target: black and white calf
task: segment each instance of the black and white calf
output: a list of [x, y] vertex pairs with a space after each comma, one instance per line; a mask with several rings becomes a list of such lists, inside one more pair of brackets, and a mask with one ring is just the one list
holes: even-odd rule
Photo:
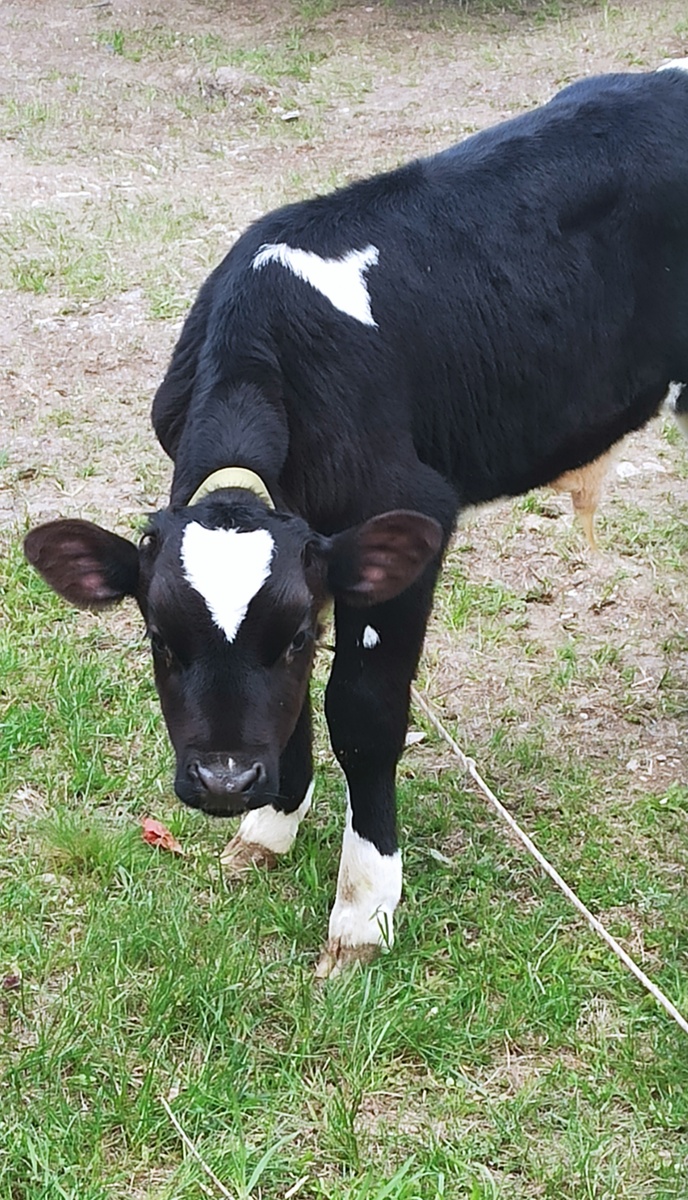
[[589, 461], [655, 414], [669, 386], [688, 380], [688, 74], [680, 63], [658, 73], [596, 77], [567, 88], [542, 107], [438, 154], [336, 192], [272, 212], [251, 226], [204, 284], [186, 322], [153, 406], [154, 429], [175, 465], [169, 506], [153, 517], [138, 546], [83, 521], [56, 521], [32, 531], [25, 542], [28, 558], [69, 602], [93, 608], [135, 596], [150, 634], [157, 688], [176, 757], [176, 790], [182, 801], [217, 816], [244, 814], [231, 854], [257, 861], [288, 851], [311, 796], [311, 729], [308, 688], [320, 611], [334, 598], [337, 646], [325, 700], [332, 745], [347, 778], [349, 807], [323, 973], [392, 940], [392, 921], [403, 883], [395, 819], [395, 767], [404, 743], [409, 695], [444, 548], [462, 507], [529, 490]]

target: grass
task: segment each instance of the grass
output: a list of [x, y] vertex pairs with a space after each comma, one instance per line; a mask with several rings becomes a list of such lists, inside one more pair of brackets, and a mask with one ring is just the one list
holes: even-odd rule
[[204, 262], [209, 249], [192, 236], [206, 219], [204, 211], [192, 203], [114, 198], [104, 209], [86, 200], [77, 216], [56, 207], [44, 207], [11, 216], [0, 228], [0, 283], [22, 292], [55, 295], [67, 301], [98, 302], [140, 285], [154, 319], [177, 318], [188, 306], [190, 298], [188, 286], [182, 296], [182, 266], [188, 271], [190, 257]]
[[[25, 566], [19, 550], [21, 526], [5, 516], [0, 549], [0, 832], [0, 1200], [196, 1200], [216, 1192], [167, 1117], [163, 1098], [232, 1196], [264, 1200], [684, 1200], [688, 1192], [688, 1062], [683, 1036], [585, 927], [462, 781], [432, 731], [402, 759], [399, 791], [406, 880], [395, 949], [372, 967], [316, 987], [313, 974], [335, 888], [344, 799], [321, 719], [324, 659], [318, 674], [318, 778], [315, 810], [277, 871], [230, 885], [220, 875], [217, 856], [233, 829], [183, 809], [171, 794], [172, 762], [134, 610], [94, 616], [67, 610]], [[261, 25], [237, 27], [209, 11], [205, 26], [116, 27], [107, 13], [90, 14], [87, 51], [51, 60], [51, 30], [36, 74], [0, 103], [0, 130], [22, 163], [48, 160], [46, 190], [8, 201], [0, 233], [0, 287], [20, 315], [21, 352], [12, 348], [10, 445], [0, 450], [4, 498], [101, 517], [99, 503], [122, 508], [122, 533], [135, 528], [137, 496], [159, 496], [170, 466], [153, 457], [145, 415], [178, 319], [233, 232], [263, 208], [335, 185], [368, 165], [416, 151], [417, 127], [400, 133], [385, 113], [358, 132], [330, 125], [330, 108], [360, 105], [382, 75], [417, 80], [421, 104], [426, 60], [500, 65], [524, 31], [536, 56], [535, 30], [571, 19], [571, 36], [591, 47], [613, 23], [615, 55], [643, 56], [615, 9], [592, 4], [492, 2], [374, 6], [373, 21], [340, 0], [290, 0]], [[639, 489], [609, 488], [598, 522], [610, 569], [595, 575], [562, 507], [541, 492], [473, 521], [454, 545], [438, 595], [433, 636], [420, 677], [440, 712], [497, 791], [584, 899], [685, 1013], [688, 1009], [686, 875], [688, 804], [681, 743], [686, 718], [685, 457], [670, 422], [663, 431], [671, 480], [656, 505]], [[222, 65], [240, 67], [266, 84], [241, 108], [197, 82]], [[109, 336], [79, 323], [91, 308], [135, 288], [144, 298]], [[146, 814], [164, 820], [184, 846], [184, 857], [167, 856], [143, 844], [138, 821]], [[74, 173], [99, 186], [61, 206], [48, 188], [67, 161], [64, 192], [78, 191]], [[506, 72], [490, 103], [526, 105], [525, 83], [510, 91]], [[278, 106], [304, 113], [292, 126], [280, 121]], [[67, 317], [57, 331], [31, 321]], [[583, 11], [585, 40], [572, 20]]]
[[[423, 746], [402, 763], [400, 795], [407, 885], [395, 951], [371, 968], [318, 988], [311, 976], [334, 888], [343, 788], [323, 747], [316, 813], [277, 872], [228, 887], [216, 863], [227, 829], [178, 807], [168, 790], [171, 766], [142, 641], [128, 619], [71, 613], [42, 586], [10, 543], [2, 560], [8, 620], [0, 637], [3, 698], [0, 713], [0, 818], [8, 852], [2, 869], [2, 974], [22, 979], [3, 993], [0, 1194], [13, 1200], [132, 1196], [182, 1200], [200, 1195], [203, 1171], [184, 1151], [160, 1101], [164, 1096], [205, 1159], [233, 1195], [278, 1200], [295, 1186], [302, 1197], [416, 1200], [444, 1197], [668, 1198], [685, 1196], [688, 1067], [679, 1034], [573, 915], [566, 903], [507, 840], [477, 798], [463, 791], [451, 770], [438, 777], [422, 760], [435, 749]], [[526, 733], [507, 719], [480, 757], [584, 898], [623, 940], [640, 938], [657, 980], [686, 1008], [688, 991], [679, 966], [686, 949], [686, 899], [675, 869], [684, 869], [688, 791], [679, 784], [660, 796], [641, 789], [630, 804], [609, 763], [585, 764], [575, 747], [553, 745], [545, 717]], [[142, 844], [136, 820], [148, 812], [165, 820], [184, 844], [185, 858], [170, 858]], [[550, 665], [565, 688], [580, 668], [580, 654], [570, 647]], [[488, 588], [483, 613], [497, 620], [503, 609]], [[617, 668], [617, 656], [605, 649], [595, 658], [598, 670]], [[459, 575], [446, 581], [446, 604], [465, 588]], [[606, 777], [607, 807], [589, 805]], [[478, 613], [462, 625], [469, 639], [478, 626]]]
[[326, 57], [325, 51], [305, 45], [303, 32], [296, 26], [281, 31], [279, 38], [267, 44], [233, 47], [226, 44], [220, 36], [213, 34], [183, 34], [164, 27], [124, 30], [120, 28], [97, 31], [97, 42], [105, 51], [138, 63], [148, 58], [185, 57], [207, 67], [236, 66], [258, 74], [269, 83], [276, 84], [285, 78], [303, 82], [310, 82], [312, 69]]

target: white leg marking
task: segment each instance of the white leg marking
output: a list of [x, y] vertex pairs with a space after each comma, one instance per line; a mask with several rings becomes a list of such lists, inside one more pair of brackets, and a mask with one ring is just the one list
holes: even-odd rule
[[344, 947], [374, 946], [387, 947], [393, 944], [393, 916], [401, 896], [402, 884], [402, 865], [400, 851], [390, 856], [383, 855], [370, 843], [353, 830], [351, 808], [348, 804], [337, 886], [337, 893], [329, 924], [330, 947], [334, 944]]
[[663, 404], [672, 412], [675, 410], [676, 404], [687, 384], [673, 380], [669, 385], [667, 392], [664, 398]]
[[667, 393], [664, 400], [664, 407], [672, 413], [676, 424], [679, 430], [686, 439], [688, 439], [688, 412], [677, 411], [677, 403], [687, 384], [673, 380], [669, 385]]
[[688, 71], [688, 58], [683, 58], [681, 59], [674, 59], [662, 64], [657, 70], [661, 71], [666, 70], [675, 70]]
[[274, 550], [274, 541], [267, 530], [261, 529], [249, 532], [222, 528], [208, 529], [196, 522], [191, 522], [185, 528], [181, 545], [181, 560], [186, 579], [203, 598], [215, 623], [231, 643], [236, 637], [249, 605], [270, 574], [270, 566]]
[[380, 642], [380, 636], [378, 632], [374, 627], [367, 625], [364, 630], [362, 640], [362, 644], [365, 649], [374, 649]]
[[252, 261], [253, 270], [257, 270], [271, 262], [279, 263], [322, 293], [336, 308], [364, 324], [377, 326], [372, 314], [369, 294], [363, 273], [371, 266], [377, 264], [379, 257], [379, 250], [371, 244], [362, 250], [353, 250], [339, 259], [325, 259], [314, 253], [291, 247], [284, 243], [263, 245]]
[[291, 813], [280, 812], [269, 805], [248, 812], [242, 819], [238, 833], [239, 838], [248, 844], [261, 846], [275, 854], [285, 854], [291, 847], [295, 839], [301, 821], [311, 807], [315, 781], [311, 781], [304, 799], [298, 809]]

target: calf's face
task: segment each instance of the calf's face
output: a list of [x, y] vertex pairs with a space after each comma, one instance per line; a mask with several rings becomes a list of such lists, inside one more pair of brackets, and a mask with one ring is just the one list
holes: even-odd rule
[[279, 808], [279, 761], [303, 707], [317, 640], [320, 611], [331, 597], [357, 607], [387, 602], [414, 582], [442, 547], [440, 525], [421, 514], [402, 511], [387, 513], [328, 539], [317, 534], [299, 517], [273, 511], [249, 492], [233, 490], [211, 495], [192, 507], [166, 509], [153, 517], [137, 545], [84, 520], [57, 520], [30, 531], [25, 541], [25, 554], [54, 590], [78, 607], [100, 609], [131, 595], [138, 603], [150, 637], [157, 691], [176, 758], [175, 789], [182, 802], [217, 816], [233, 816], [272, 801]]

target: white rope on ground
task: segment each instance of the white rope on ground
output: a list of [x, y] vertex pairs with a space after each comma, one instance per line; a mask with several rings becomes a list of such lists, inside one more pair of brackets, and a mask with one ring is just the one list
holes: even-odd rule
[[546, 873], [596, 932], [645, 988], [675, 1021], [684, 1032], [688, 1034], [688, 1022], [661, 990], [654, 984], [603, 925], [588, 909], [538, 849], [532, 840], [520, 827], [482, 778], [473, 759], [466, 756], [433, 712], [428, 704], [416, 688], [412, 686], [411, 693], [414, 703], [421, 709], [434, 729], [449, 746], [460, 762], [465, 772], [470, 776], [510, 828]]
[[170, 1107], [167, 1101], [163, 1096], [159, 1096], [160, 1102], [184, 1144], [203, 1169], [207, 1174], [223, 1197], [227, 1200], [235, 1199], [205, 1161], [192, 1141], [183, 1129]]

